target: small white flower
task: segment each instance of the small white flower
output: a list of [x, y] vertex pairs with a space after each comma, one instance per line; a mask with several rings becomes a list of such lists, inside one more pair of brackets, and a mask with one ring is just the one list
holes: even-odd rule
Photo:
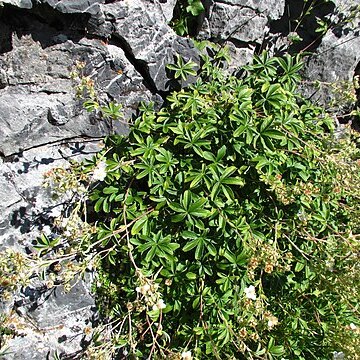
[[52, 231], [49, 225], [45, 225], [42, 229], [42, 233], [46, 235], [47, 236], [51, 235]]
[[106, 169], [106, 162], [104, 161], [102, 161], [98, 163], [93, 172], [93, 174], [92, 179], [96, 181], [103, 181], [105, 178], [107, 174]]
[[135, 290], [143, 295], [146, 295], [149, 290], [150, 290], [150, 285], [148, 284], [146, 284], [140, 287], [136, 287], [136, 289]]
[[181, 357], [182, 359], [187, 360], [192, 360], [192, 356], [191, 351], [184, 351], [183, 353], [182, 351]]
[[248, 299], [256, 300], [257, 295], [256, 297], [255, 287], [252, 285], [250, 285], [250, 286], [244, 289], [245, 295]]
[[159, 299], [156, 304], [153, 305], [153, 310], [160, 310], [165, 308], [166, 306], [166, 305], [163, 300], [164, 299]]
[[79, 194], [83, 194], [87, 192], [87, 190], [85, 186], [84, 185], [80, 185], [77, 190]]
[[278, 324], [278, 318], [274, 316], [270, 316], [268, 320], [268, 327], [271, 329]]
[[338, 352], [334, 351], [333, 354], [333, 360], [344, 360], [345, 358], [345, 354], [342, 352]]
[[351, 323], [350, 322], [349, 328], [350, 326], [350, 329], [354, 331], [357, 330], [357, 326], [355, 324]]
[[60, 217], [62, 213], [61, 210], [60, 206], [56, 206], [52, 208], [49, 214], [51, 217], [58, 218]]

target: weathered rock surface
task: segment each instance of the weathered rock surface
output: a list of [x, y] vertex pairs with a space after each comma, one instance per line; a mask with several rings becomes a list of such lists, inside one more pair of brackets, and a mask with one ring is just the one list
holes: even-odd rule
[[61, 288], [55, 288], [44, 292], [35, 287], [26, 289], [24, 299], [18, 301], [16, 307], [16, 312], [13, 312], [7, 321], [7, 325], [12, 327], [18, 335], [10, 343], [10, 349], [4, 359], [11, 360], [23, 359], [23, 360], [52, 358], [55, 353], [60, 354], [76, 355], [82, 350], [81, 343], [86, 341], [86, 329], [91, 332], [91, 325], [95, 311], [94, 306], [94, 300], [90, 294], [86, 284], [81, 279], [68, 293], [64, 293]]
[[277, 1], [261, 1], [253, 0], [249, 1], [243, 0], [212, 0], [204, 2], [206, 9], [206, 13], [199, 34], [200, 38], [210, 39], [219, 43], [225, 43], [230, 46], [232, 56], [232, 61], [231, 68], [236, 68], [249, 62], [257, 47], [262, 46], [265, 38], [269, 30], [270, 23], [281, 18], [284, 13], [285, 7], [285, 0]]
[[265, 32], [268, 20], [266, 16], [248, 7], [235, 6], [219, 3], [214, 3], [209, 21], [210, 31], [211, 35], [217, 39], [222, 40], [235, 39], [244, 42], [261, 42]]
[[[356, 71], [360, 63], [360, 16], [348, 27], [336, 27], [326, 33], [321, 42], [312, 56], [308, 57], [303, 76], [305, 81], [307, 81], [303, 87], [303, 93], [321, 105], [328, 105], [334, 102], [334, 98], [341, 100], [333, 105], [333, 110], [340, 115], [345, 113], [353, 104], [352, 100], [347, 101], [345, 93], [355, 94], [356, 90], [353, 85], [354, 76], [358, 75]], [[320, 86], [311, 85], [311, 81], [320, 81]], [[336, 84], [340, 85], [342, 82], [342, 86], [334, 88], [331, 86]], [[357, 4], [360, 5], [360, 0]]]
[[[0, 117], [2, 121], [2, 126], [0, 132], [0, 151], [6, 156], [24, 149], [56, 141], [60, 138], [73, 138], [77, 136], [90, 137], [99, 137], [108, 134], [111, 129], [107, 122], [90, 119], [83, 109], [81, 103], [75, 99], [75, 82], [70, 79], [70, 72], [76, 60], [86, 62], [85, 74], [91, 77], [107, 97], [120, 101], [125, 105], [125, 117], [130, 116], [141, 100], [148, 101], [153, 97], [150, 91], [143, 85], [143, 79], [130, 63], [121, 49], [110, 46], [104, 45], [98, 40], [92, 39], [83, 39], [75, 43], [71, 40], [66, 38], [60, 39], [58, 34], [53, 34], [49, 42], [54, 39], [54, 44], [43, 48], [40, 43], [33, 40], [35, 33], [31, 35], [12, 36], [12, 51], [7, 53], [0, 57], [0, 65], [3, 75], [2, 88], [0, 92]], [[120, 123], [116, 123], [116, 130], [124, 133], [125, 127]], [[126, 102], [122, 101], [126, 95]], [[60, 40], [64, 42], [55, 43]]]
[[[124, 106], [124, 119], [130, 119], [135, 112], [140, 101], [155, 101], [159, 106], [168, 92], [173, 87], [166, 70], [166, 64], [173, 62], [176, 54], [199, 63], [199, 56], [190, 39], [177, 36], [168, 24], [173, 15], [177, 0], [1, 0], [0, 5], [0, 197], [0, 250], [10, 246], [22, 250], [31, 246], [31, 242], [61, 211], [61, 204], [51, 199], [49, 192], [42, 187], [43, 173], [56, 166], [68, 164], [69, 159], [89, 157], [100, 148], [97, 139], [114, 131], [125, 134], [128, 128], [121, 122], [110, 124], [86, 113], [75, 95], [75, 83], [69, 76], [76, 61], [86, 62], [83, 74], [94, 80], [101, 100], [105, 102], [115, 100]], [[67, 295], [60, 290], [43, 292], [41, 284], [35, 284], [21, 291], [14, 302], [3, 304], [2, 309], [7, 311], [20, 334], [9, 343], [11, 352], [5, 359], [45, 359], [56, 351], [69, 355], [81, 350], [85, 326], [90, 326], [95, 313], [93, 307], [94, 301], [89, 291], [89, 281], [81, 282]], [[278, 43], [289, 45], [288, 36], [291, 31], [287, 14], [289, 9], [296, 14], [301, 12], [302, 2], [297, 5], [289, 0], [203, 0], [206, 11], [200, 19], [200, 37], [229, 45], [233, 60], [230, 71], [250, 61], [254, 52], [262, 48], [269, 32], [280, 39]], [[356, 69], [360, 70], [360, 24], [333, 29], [312, 44], [315, 55], [308, 58], [304, 73], [308, 85], [303, 88], [304, 94], [322, 103], [330, 103], [329, 92], [326, 87], [318, 90], [311, 86], [311, 81], [318, 80], [329, 83], [340, 80], [352, 81]], [[344, 0], [335, 0], [316, 12], [299, 28], [310, 45], [316, 38], [316, 16], [325, 19], [329, 17], [329, 11]], [[360, 4], [360, 0], [347, 0], [345, 5]]]
[[210, 3], [208, 11], [208, 26], [211, 37], [217, 40], [234, 39], [244, 42], [261, 42], [266, 32], [269, 21], [279, 19], [284, 13], [285, 0], [277, 1], [261, 1], [253, 0], [249, 1], [243, 0], [215, 0]]
[[[40, 146], [0, 160], [0, 187], [2, 199], [0, 206], [0, 251], [10, 247], [22, 251], [32, 248], [32, 243], [36, 238], [61, 212], [63, 205], [63, 199], [53, 200], [48, 190], [43, 187], [43, 174], [56, 166], [67, 166], [70, 159], [78, 159], [89, 156], [99, 150], [99, 142], [88, 142], [78, 139], [61, 144], [47, 145]], [[9, 352], [4, 359], [45, 359], [56, 350], [60, 353], [75, 353], [81, 350], [85, 326], [90, 328], [95, 314], [94, 300], [89, 291], [90, 281], [79, 281], [69, 293], [62, 292], [62, 288], [44, 290], [44, 283], [36, 282], [15, 295], [14, 301], [1, 304], [0, 310], [10, 315], [6, 324], [19, 335], [8, 342]]]

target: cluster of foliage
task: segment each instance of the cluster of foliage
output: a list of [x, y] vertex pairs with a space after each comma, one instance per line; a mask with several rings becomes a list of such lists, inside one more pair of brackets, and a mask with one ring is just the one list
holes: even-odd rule
[[196, 27], [197, 19], [205, 10], [201, 0], [181, 0], [178, 1], [174, 10], [174, 16], [170, 23], [170, 24], [176, 33], [181, 36], [188, 35], [194, 35], [194, 32], [196, 32]]
[[[334, 351], [343, 352], [353, 359], [358, 358], [359, 336], [359, 285], [358, 272], [360, 192], [357, 186], [360, 174], [359, 137], [348, 129], [339, 139], [335, 138], [333, 120], [323, 109], [302, 98], [296, 91], [301, 63], [298, 57], [270, 57], [264, 53], [255, 57], [252, 65], [245, 66], [239, 76], [224, 75], [222, 57], [204, 54], [196, 83], [169, 96], [166, 105], [156, 112], [151, 104], [142, 105], [127, 137], [115, 135], [106, 138], [104, 150], [84, 166], [83, 171], [93, 181], [87, 206], [93, 206], [93, 231], [84, 233], [80, 246], [96, 251], [99, 278], [96, 287], [100, 309], [110, 322], [110, 340], [96, 333], [96, 345], [118, 353], [143, 358], [196, 359], [272, 359], [278, 357], [289, 359], [329, 359]], [[194, 63], [179, 61], [170, 67], [178, 79], [194, 74]]]

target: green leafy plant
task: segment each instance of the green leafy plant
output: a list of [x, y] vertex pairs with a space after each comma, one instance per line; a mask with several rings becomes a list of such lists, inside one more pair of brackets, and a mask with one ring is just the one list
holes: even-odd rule
[[175, 15], [170, 24], [178, 35], [182, 36], [192, 34], [193, 30], [192, 28], [196, 22], [197, 17], [202, 14], [205, 10], [201, 0], [181, 0], [177, 2], [175, 10]]
[[[335, 140], [333, 120], [325, 111], [304, 99], [296, 92], [301, 64], [299, 57], [271, 58], [265, 52], [243, 69], [243, 77], [225, 76], [219, 61], [204, 54], [202, 67], [194, 84], [170, 95], [163, 109], [156, 112], [151, 104], [143, 105], [127, 137], [113, 135], [106, 139], [104, 151], [96, 159], [106, 162], [104, 178], [91, 189], [90, 200], [96, 212], [95, 232], [90, 238], [100, 256], [99, 281], [96, 288], [102, 313], [111, 319], [113, 353], [151, 358], [182, 359], [244, 358], [249, 359], [329, 359], [334, 351], [341, 351], [355, 359], [359, 321], [358, 312], [359, 191], [356, 185], [359, 180], [359, 137], [349, 130], [340, 140]], [[186, 63], [178, 58], [177, 64], [169, 66], [178, 78], [187, 76]], [[97, 341], [99, 349], [110, 344], [99, 337]], [[84, 170], [91, 173], [94, 165], [88, 164]]]

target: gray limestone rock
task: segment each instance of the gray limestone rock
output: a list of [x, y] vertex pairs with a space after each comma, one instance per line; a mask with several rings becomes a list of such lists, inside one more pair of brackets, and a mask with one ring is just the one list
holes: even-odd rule
[[[330, 30], [324, 37], [320, 45], [314, 54], [307, 59], [303, 75], [304, 80], [302, 88], [303, 94], [319, 104], [328, 106], [332, 104], [332, 110], [340, 115], [346, 112], [354, 105], [353, 101], [346, 101], [345, 92], [356, 94], [353, 85], [353, 81], [356, 69], [360, 63], [360, 36], [354, 36], [353, 31], [346, 35], [338, 36]], [[339, 87], [336, 91], [331, 85], [337, 83], [340, 87], [342, 82], [344, 88]], [[315, 87], [315, 81], [320, 85]]]
[[[78, 43], [74, 43], [70, 40], [44, 48], [29, 36], [18, 38], [13, 35], [13, 51], [0, 56], [1, 73], [6, 80], [6, 87], [0, 90], [0, 137], [1, 141], [0, 150], [6, 156], [24, 149], [56, 141], [60, 138], [72, 138], [77, 136], [92, 137], [100, 137], [108, 134], [111, 129], [107, 122], [89, 118], [79, 102], [75, 98], [74, 83], [70, 78], [70, 71], [76, 60], [83, 60], [86, 64], [87, 75], [92, 77], [105, 97], [120, 101], [127, 97], [124, 106], [125, 117], [131, 116], [140, 101], [147, 101], [153, 97], [143, 84], [143, 79], [130, 63], [121, 49], [115, 51], [114, 47], [102, 45], [99, 40], [83, 40]], [[120, 132], [126, 132], [126, 128], [120, 123], [116, 123], [116, 129]], [[22, 66], [26, 60], [27, 66]]]
[[238, 70], [243, 66], [248, 64], [252, 61], [255, 51], [255, 47], [250, 45], [249, 46], [249, 47], [240, 48], [235, 46], [232, 42], [228, 42], [227, 44], [229, 48], [229, 52], [231, 57], [231, 61], [229, 65], [229, 70], [228, 68], [229, 73], [232, 73]]
[[75, 1], [63, 0], [42, 0], [41, 2], [49, 5], [53, 8], [63, 13], [94, 13], [98, 12], [99, 4], [104, 3], [104, 0], [79, 0]]
[[4, 4], [12, 5], [17, 7], [27, 9], [31, 9], [32, 7], [32, 0], [4, 0], [0, 1], [0, 6]]
[[44, 226], [52, 219], [60, 214], [60, 205], [64, 200], [54, 200], [48, 190], [43, 187], [44, 173], [58, 166], [68, 166], [68, 161], [72, 159], [80, 159], [90, 156], [101, 149], [99, 140], [88, 141], [79, 138], [71, 140], [64, 139], [56, 144], [48, 144], [30, 149], [19, 154], [6, 157], [0, 161], [0, 196], [2, 200], [0, 204], [0, 249], [4, 246], [13, 246], [22, 248], [30, 245]]
[[41, 0], [60, 12], [74, 14], [79, 13], [89, 15], [89, 20], [86, 29], [88, 33], [108, 39], [116, 38], [123, 49], [136, 65], [137, 69], [145, 79], [149, 88], [154, 92], [171, 90], [171, 84], [165, 65], [174, 61], [174, 51], [187, 60], [191, 58], [195, 62], [199, 63], [199, 57], [191, 41], [178, 37], [167, 24], [170, 19], [170, 14], [175, 5], [174, 1], [143, 0], [117, 1], [105, 5], [105, 1], [85, 0], [73, 2], [61, 0]]
[[201, 35], [208, 33], [210, 37], [214, 38], [218, 41], [233, 39], [243, 42], [262, 43], [264, 36], [268, 31], [269, 21], [279, 19], [284, 14], [285, 0], [279, 1], [274, 0], [270, 1], [249, 0], [220, 0], [218, 1], [212, 1], [209, 6], [207, 19], [204, 22], [201, 31]]
[[258, 0], [215, 0], [214, 2], [218, 3], [222, 3], [231, 5], [235, 5], [241, 7], [249, 8], [254, 10], [258, 13], [267, 16], [269, 19], [274, 20], [279, 19], [283, 15], [285, 7], [285, 0], [270, 0], [266, 1]]
[[[129, 16], [116, 20], [114, 24], [115, 28], [114, 35], [123, 45], [138, 64], [143, 67], [151, 86], [158, 91], [165, 91], [170, 89], [170, 83], [166, 68], [166, 64], [174, 62], [174, 54], [177, 53], [183, 57], [186, 61], [190, 59], [198, 63], [200, 58], [190, 40], [179, 37], [174, 32], [164, 21], [162, 14], [154, 10], [153, 3], [140, 0], [135, 0], [124, 4], [128, 9]], [[120, 2], [118, 6], [122, 6]]]
[[173, 16], [173, 13], [177, 0], [159, 0], [160, 5], [163, 13], [167, 22], [170, 22]]
[[36, 288], [29, 288], [23, 293], [27, 294], [16, 308], [16, 313], [13, 313], [7, 321], [7, 326], [9, 326], [19, 335], [7, 342], [10, 352], [3, 358], [8, 360], [25, 359], [45, 359], [55, 352], [59, 353], [74, 354], [82, 350], [81, 341], [86, 339], [84, 329], [88, 327], [91, 332], [91, 324], [94, 314], [94, 300], [90, 294], [84, 282], [80, 279], [70, 291], [66, 293], [59, 287], [44, 292]]
[[[67, 166], [69, 160], [87, 158], [100, 149], [100, 142], [82, 142], [73, 140], [62, 144], [41, 146], [7, 158], [0, 161], [0, 195], [3, 200], [0, 205], [1, 220], [0, 225], [0, 250], [10, 247], [22, 252], [27, 248], [31, 248], [33, 240], [60, 214], [64, 199], [53, 199], [48, 190], [43, 187], [44, 173], [57, 166]], [[17, 331], [18, 336], [8, 342], [9, 352], [4, 359], [45, 359], [51, 350], [70, 354], [81, 350], [81, 342], [84, 337], [84, 327], [91, 327], [91, 323], [96, 313], [94, 307], [94, 300], [89, 291], [90, 281], [88, 275], [85, 282], [80, 279], [69, 293], [64, 293], [62, 288], [58, 288], [44, 291], [44, 284], [38, 281], [34, 282], [29, 286], [16, 294], [15, 301], [1, 304], [1, 311], [7, 313], [10, 317], [6, 324]]]
[[261, 42], [266, 31], [268, 20], [266, 16], [258, 13], [254, 10], [250, 8], [230, 5], [221, 3], [215, 3], [212, 10], [209, 20], [209, 24], [211, 35], [217, 39], [221, 40], [234, 39], [243, 42]]

